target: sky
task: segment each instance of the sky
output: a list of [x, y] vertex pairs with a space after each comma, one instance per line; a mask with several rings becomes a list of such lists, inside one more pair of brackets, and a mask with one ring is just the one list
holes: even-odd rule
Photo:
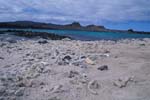
[[144, 31], [150, 31], [150, 0], [0, 0], [0, 22], [11, 21], [34, 21], [50, 23], [61, 24], [66, 24], [71, 23], [75, 21], [79, 22], [83, 25], [94, 24], [99, 25], [103, 25], [107, 28], [116, 29], [121, 29], [125, 30], [131, 28], [135, 30]]

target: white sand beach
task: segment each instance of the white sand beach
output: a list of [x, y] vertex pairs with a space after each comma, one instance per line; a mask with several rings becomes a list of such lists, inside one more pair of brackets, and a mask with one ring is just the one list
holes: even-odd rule
[[48, 40], [36, 40], [19, 41], [16, 43], [0, 42], [0, 100], [150, 100], [150, 39], [144, 39], [142, 40], [134, 39], [132, 40], [121, 40], [116, 42], [114, 41], [74, 41], [60, 40], [56, 41]]

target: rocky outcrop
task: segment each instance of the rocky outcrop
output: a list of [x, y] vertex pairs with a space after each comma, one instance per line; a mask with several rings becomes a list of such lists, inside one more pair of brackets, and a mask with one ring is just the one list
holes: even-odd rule
[[64, 25], [59, 25], [48, 23], [30, 22], [32, 21], [18, 21], [16, 22], [1, 22], [0, 24], [0, 28], [26, 28], [41, 29], [61, 29], [74, 30], [78, 30], [93, 31], [104, 31], [105, 29], [105, 27], [103, 26], [99, 26], [93, 25], [83, 26], [78, 22], [74, 22], [70, 24]]
[[66, 38], [73, 39], [71, 37], [67, 36], [60, 35], [53, 33], [39, 32], [25, 31], [10, 30], [9, 30], [5, 30], [7, 31], [2, 31], [3, 34], [6, 34], [4, 33], [9, 34], [22, 37], [31, 38], [37, 38], [35, 37], [46, 39], [57, 40], [61, 40]]
[[85, 27], [87, 28], [86, 29], [94, 31], [101, 31], [107, 29], [103, 26], [99, 26], [93, 25], [89, 25]]
[[128, 29], [128, 32], [134, 32], [134, 30], [132, 29]]

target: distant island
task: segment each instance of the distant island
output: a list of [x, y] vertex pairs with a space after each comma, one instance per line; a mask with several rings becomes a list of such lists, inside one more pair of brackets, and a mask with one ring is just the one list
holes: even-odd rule
[[105, 32], [124, 32], [131, 33], [146, 34], [150, 34], [150, 32], [138, 31], [134, 31], [133, 29], [123, 30], [118, 30], [108, 29], [104, 27], [106, 26], [102, 26], [92, 25], [83, 26], [78, 22], [74, 22], [70, 24], [65, 25], [61, 25], [49, 23], [34, 22], [30, 21], [17, 21], [15, 22], [0, 22], [0, 28], [19, 28], [19, 29], [23, 28], [38, 29], [48, 29], [63, 30], [75, 30], [86, 31], [90, 31]]

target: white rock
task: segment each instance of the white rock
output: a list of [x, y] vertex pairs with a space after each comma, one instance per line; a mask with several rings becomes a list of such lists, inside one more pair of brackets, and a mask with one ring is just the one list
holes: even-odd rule
[[90, 58], [86, 58], [85, 61], [88, 65], [89, 64], [94, 65], [95, 64], [94, 61], [93, 62]]

